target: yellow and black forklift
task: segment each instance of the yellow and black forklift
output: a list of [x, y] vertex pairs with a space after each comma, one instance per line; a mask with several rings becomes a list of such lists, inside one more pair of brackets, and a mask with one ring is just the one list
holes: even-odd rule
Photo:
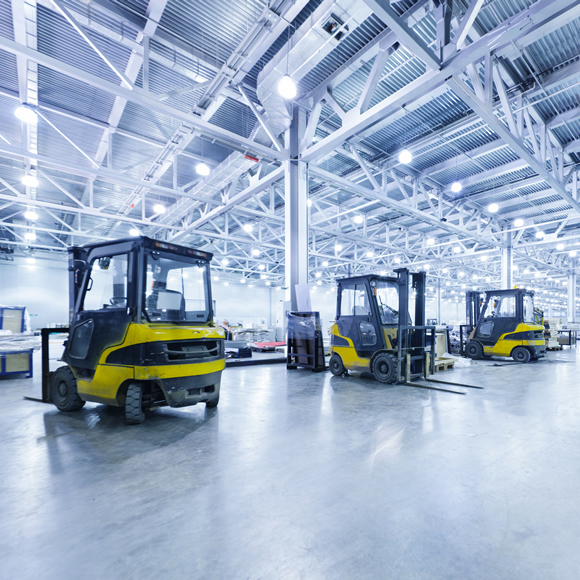
[[464, 351], [465, 355], [473, 359], [480, 359], [487, 356], [512, 357], [516, 362], [525, 363], [545, 356], [546, 350], [543, 325], [538, 322], [538, 314], [534, 307], [534, 292], [521, 288], [504, 290], [491, 290], [482, 294], [472, 291], [466, 292], [466, 301], [468, 336]]
[[60, 411], [77, 411], [88, 401], [123, 407], [127, 424], [138, 424], [144, 420], [144, 410], [165, 405], [181, 407], [204, 402], [207, 407], [215, 407], [219, 402], [221, 375], [225, 366], [224, 331], [213, 324], [210, 264], [213, 254], [144, 237], [140, 237], [69, 248], [69, 282], [70, 328], [62, 359], [67, 365], [48, 373], [48, 332], [43, 332], [43, 401], [54, 403]]
[[[464, 394], [454, 391], [414, 383], [410, 381], [421, 379], [430, 382], [470, 387], [472, 386], [427, 379], [434, 371], [435, 326], [425, 326], [425, 292], [426, 272], [411, 273], [405, 268], [395, 269], [396, 277], [373, 275], [357, 276], [338, 280], [336, 320], [330, 330], [331, 357], [329, 363], [330, 372], [336, 376], [347, 375], [349, 370], [370, 373], [381, 383], [400, 383], [413, 386]], [[415, 292], [415, 316], [413, 325], [409, 312], [410, 284]]]

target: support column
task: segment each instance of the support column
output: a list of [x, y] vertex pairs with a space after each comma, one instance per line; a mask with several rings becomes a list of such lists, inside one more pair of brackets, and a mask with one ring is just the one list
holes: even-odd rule
[[290, 160], [285, 162], [286, 166], [285, 179], [285, 260], [286, 300], [290, 301], [291, 311], [297, 310], [297, 304], [295, 288], [297, 284], [308, 284], [308, 182], [307, 167], [306, 163], [299, 161], [299, 144], [304, 134], [306, 123], [305, 113], [298, 106], [294, 106], [292, 123], [290, 128], [286, 133], [286, 145], [290, 154]]
[[512, 232], [504, 232], [504, 239], [505, 247], [501, 251], [501, 289], [511, 289], [513, 285], [512, 269], [513, 267], [512, 240]]
[[568, 275], [568, 308], [567, 319], [568, 323], [576, 323], [576, 274], [575, 267], [570, 271]]
[[441, 279], [437, 278], [436, 300], [436, 314], [437, 322], [440, 326], [441, 322]]

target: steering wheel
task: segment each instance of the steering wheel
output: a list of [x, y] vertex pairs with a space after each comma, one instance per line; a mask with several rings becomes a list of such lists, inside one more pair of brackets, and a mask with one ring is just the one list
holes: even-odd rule
[[127, 297], [115, 296], [110, 298], [110, 304], [113, 306], [125, 306], [127, 302]]

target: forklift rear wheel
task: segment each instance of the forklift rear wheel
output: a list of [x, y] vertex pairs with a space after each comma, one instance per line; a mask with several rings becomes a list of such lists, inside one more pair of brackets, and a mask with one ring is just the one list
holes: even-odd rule
[[380, 353], [375, 358], [373, 362], [373, 373], [377, 381], [384, 383], [393, 383], [396, 379], [396, 368], [397, 366], [395, 357], [387, 353]]
[[476, 342], [469, 342], [465, 348], [465, 352], [468, 357], [472, 359], [479, 359], [483, 358], [483, 348], [480, 343]]
[[334, 376], [341, 376], [345, 374], [346, 370], [342, 361], [341, 357], [337, 354], [333, 354], [329, 361], [329, 368], [331, 372]]
[[53, 402], [60, 411], [68, 412], [78, 410], [84, 406], [85, 402], [79, 396], [77, 391], [76, 380], [70, 368], [67, 366], [58, 368], [52, 377], [51, 384], [51, 397]]
[[137, 383], [131, 383], [128, 387], [125, 406], [125, 422], [129, 425], [133, 425], [143, 423], [145, 416], [142, 407], [142, 386]]
[[216, 398], [206, 401], [206, 407], [211, 408], [217, 407], [219, 402], [219, 392]]
[[528, 363], [531, 358], [531, 354], [525, 347], [519, 346], [514, 348], [512, 352], [512, 358], [517, 362], [524, 363]]

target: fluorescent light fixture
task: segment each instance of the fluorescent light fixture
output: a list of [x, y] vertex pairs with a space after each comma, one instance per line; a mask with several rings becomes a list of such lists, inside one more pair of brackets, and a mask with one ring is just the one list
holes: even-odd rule
[[15, 109], [14, 113], [17, 118], [26, 123], [32, 124], [36, 124], [38, 121], [38, 117], [35, 111], [29, 107], [25, 105], [21, 105]]
[[207, 176], [210, 174], [210, 170], [209, 166], [202, 162], [201, 162], [197, 164], [196, 169], [196, 173], [199, 175], [203, 176]]
[[36, 239], [36, 234], [33, 232], [26, 232], [24, 236], [26, 240], [31, 241], [35, 241]]
[[136, 237], [140, 236], [140, 231], [136, 228], [132, 228], [130, 231], [130, 235], [134, 237]]
[[435, 243], [435, 239], [433, 238], [428, 238], [427, 241], [427, 245], [429, 246], [433, 246]]
[[38, 186], [38, 182], [37, 178], [33, 175], [24, 175], [22, 179], [22, 183], [26, 186], [32, 187], [36, 187]]
[[248, 233], [251, 233], [253, 230], [253, 226], [250, 224], [246, 224], [243, 226], [243, 230]]
[[514, 221], [514, 226], [517, 227], [522, 227], [524, 224], [524, 220], [520, 218], [519, 218]]
[[35, 221], [38, 219], [38, 215], [32, 210], [28, 210], [24, 213], [24, 217], [28, 220], [31, 221]]
[[488, 260], [488, 256], [486, 255], [482, 255], [480, 259], [481, 259], [482, 262], [486, 262]]
[[335, 250], [338, 252], [342, 251], [343, 247], [341, 244], [335, 244]]
[[454, 246], [453, 248], [453, 252], [456, 253], [460, 253], [461, 251], [461, 247], [459, 246]]
[[258, 256], [262, 253], [261, 252], [260, 250], [255, 248], [255, 249], [252, 250], [252, 255], [254, 256]]
[[451, 187], [451, 191], [455, 193], [459, 193], [462, 189], [462, 186], [460, 182], [456, 181], [452, 183]]
[[265, 273], [262, 273], [260, 276], [261, 279], [264, 280], [268, 277], [267, 276]]
[[443, 268], [442, 271], [442, 273], [446, 274], [447, 272], [448, 274], [448, 268]]
[[564, 249], [565, 248], [565, 244], [563, 243], [559, 243], [558, 245], [557, 243], [556, 249], [560, 251]]
[[292, 78], [286, 73], [278, 83], [278, 91], [280, 95], [285, 99], [292, 99], [296, 97], [297, 91], [296, 85]]
[[368, 251], [366, 254], [367, 257], [370, 258], [374, 257], [374, 252], [372, 251]]
[[329, 266], [329, 262], [327, 261], [323, 261], [322, 264], [323, 267], [327, 267]]
[[265, 268], [266, 267], [262, 264], [261, 263], [258, 267], [259, 270], [264, 270]]
[[411, 162], [413, 158], [412, 153], [407, 149], [403, 149], [400, 153], [398, 157], [399, 163], [404, 164], [408, 164]]
[[401, 262], [401, 258], [397, 257], [396, 259], [395, 257], [395, 262], [396, 264], [400, 264]]
[[161, 214], [165, 213], [166, 210], [164, 205], [160, 204], [155, 204], [153, 208], [153, 209], [156, 214]]
[[496, 213], [498, 210], [499, 209], [498, 204], [494, 203], [493, 203], [488, 206], [488, 211], [492, 213]]
[[354, 218], [354, 222], [357, 224], [361, 224], [365, 221], [364, 220], [363, 216], [359, 215], [356, 215]]
[[545, 233], [542, 231], [540, 230], [536, 232], [535, 236], [537, 239], [541, 239], [545, 237]]
[[222, 259], [221, 263], [223, 266], [227, 266], [229, 262], [230, 261], [226, 258]]

